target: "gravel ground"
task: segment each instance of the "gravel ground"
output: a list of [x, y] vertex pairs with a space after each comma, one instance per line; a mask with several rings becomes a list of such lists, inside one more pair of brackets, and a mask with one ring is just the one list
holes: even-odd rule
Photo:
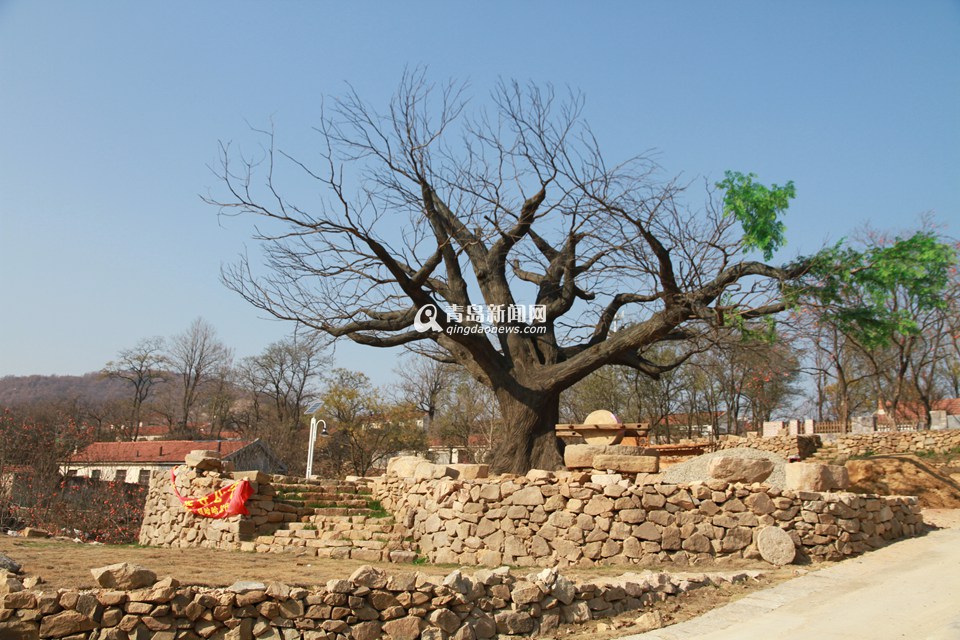
[[734, 448], [705, 454], [684, 462], [670, 466], [663, 473], [662, 481], [668, 483], [679, 483], [702, 482], [710, 479], [708, 469], [711, 460], [716, 457], [765, 458], [774, 462], [774, 469], [764, 484], [780, 488], [784, 486], [785, 478], [784, 467], [787, 463], [785, 459], [773, 453], [750, 448]]

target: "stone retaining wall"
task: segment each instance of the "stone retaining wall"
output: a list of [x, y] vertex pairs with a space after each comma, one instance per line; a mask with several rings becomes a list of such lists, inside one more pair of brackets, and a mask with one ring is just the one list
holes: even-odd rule
[[[310, 480], [252, 472], [225, 473], [215, 468], [201, 470], [188, 465], [180, 468], [177, 475], [177, 488], [181, 495], [189, 497], [202, 496], [243, 479], [250, 481], [253, 492], [246, 504], [249, 515], [218, 519], [200, 517], [184, 509], [172, 489], [169, 474], [158, 474], [152, 478], [146, 501], [139, 539], [139, 544], [166, 547], [197, 547], [273, 553], [291, 551], [301, 555], [372, 562], [383, 561], [409, 562], [417, 557], [408, 541], [408, 531], [385, 513], [377, 513], [368, 508], [370, 490], [365, 483]], [[217, 467], [208, 458], [206, 466]]]
[[746, 447], [774, 453], [786, 459], [797, 456], [801, 459], [805, 459], [815, 453], [822, 445], [820, 435], [801, 435], [797, 436], [779, 435], [771, 437], [765, 437], [749, 436], [745, 437], [731, 436], [726, 436], [717, 442], [716, 448], [719, 450]]
[[884, 497], [846, 493], [812, 493], [714, 481], [691, 484], [638, 484], [617, 474], [593, 475], [589, 473], [532, 471], [527, 477], [506, 477], [490, 480], [414, 479], [388, 475], [377, 480], [374, 494], [409, 527], [422, 553], [432, 562], [495, 566], [503, 564], [553, 566], [608, 564], [638, 564], [650, 561], [692, 561], [721, 556], [758, 558], [757, 537], [763, 528], [774, 525], [787, 531], [800, 551], [815, 560], [834, 560], [873, 549], [888, 541], [921, 533], [923, 526], [916, 497]]
[[913, 432], [880, 432], [865, 434], [847, 434], [836, 437], [837, 455], [848, 457], [860, 455], [930, 452], [943, 453], [960, 447], [960, 430], [925, 430]]
[[317, 640], [442, 640], [482, 640], [502, 635], [527, 635], [550, 631], [562, 623], [576, 623], [635, 610], [693, 588], [746, 579], [747, 572], [679, 577], [658, 573], [632, 574], [596, 582], [576, 583], [550, 569], [518, 579], [505, 568], [479, 571], [470, 578], [459, 571], [435, 579], [419, 573], [388, 575], [370, 567], [361, 567], [349, 579], [331, 580], [323, 586], [303, 588], [274, 583], [240, 582], [225, 588], [182, 586], [171, 577], [136, 591], [102, 590], [17, 591], [0, 598], [0, 638], [7, 640], [38, 640], [42, 637], [75, 640]]
[[139, 536], [139, 544], [166, 547], [199, 547], [237, 550], [241, 541], [255, 535], [257, 529], [265, 525], [298, 520], [295, 509], [273, 503], [273, 491], [261, 486], [261, 480], [269, 480], [270, 476], [259, 472], [241, 472], [223, 473], [212, 470], [204, 472], [182, 466], [177, 476], [177, 488], [184, 497], [203, 496], [243, 479], [249, 479], [254, 492], [246, 503], [250, 515], [246, 519], [239, 516], [221, 519], [199, 517], [183, 508], [171, 487], [170, 474], [157, 472], [151, 478], [144, 509], [144, 517]]

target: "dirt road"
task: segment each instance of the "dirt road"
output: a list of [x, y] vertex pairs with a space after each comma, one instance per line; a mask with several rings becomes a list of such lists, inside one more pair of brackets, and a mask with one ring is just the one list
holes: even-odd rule
[[851, 640], [925, 639], [934, 640], [960, 640], [960, 527], [935, 531], [920, 537], [900, 542], [828, 568], [815, 571], [767, 590], [756, 592], [735, 602], [683, 623], [643, 634], [624, 636], [621, 640], [748, 640], [763, 638]]

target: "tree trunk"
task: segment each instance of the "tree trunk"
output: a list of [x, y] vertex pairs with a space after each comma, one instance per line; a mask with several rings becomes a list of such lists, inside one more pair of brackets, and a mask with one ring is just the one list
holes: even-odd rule
[[537, 393], [523, 388], [518, 385], [495, 390], [503, 419], [503, 428], [498, 443], [494, 446], [493, 470], [498, 473], [524, 474], [532, 468], [555, 470], [563, 467], [560, 444], [555, 431], [555, 426], [559, 418], [559, 393]]

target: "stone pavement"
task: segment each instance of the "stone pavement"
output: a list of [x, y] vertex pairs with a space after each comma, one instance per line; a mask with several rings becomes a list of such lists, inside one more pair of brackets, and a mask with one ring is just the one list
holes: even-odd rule
[[920, 639], [937, 640], [960, 640], [960, 528], [937, 530], [920, 537], [899, 542], [828, 568], [814, 571], [766, 590], [760, 591], [694, 619], [647, 633], [627, 636], [619, 640], [745, 640], [773, 638], [781, 639], [854, 640]]

